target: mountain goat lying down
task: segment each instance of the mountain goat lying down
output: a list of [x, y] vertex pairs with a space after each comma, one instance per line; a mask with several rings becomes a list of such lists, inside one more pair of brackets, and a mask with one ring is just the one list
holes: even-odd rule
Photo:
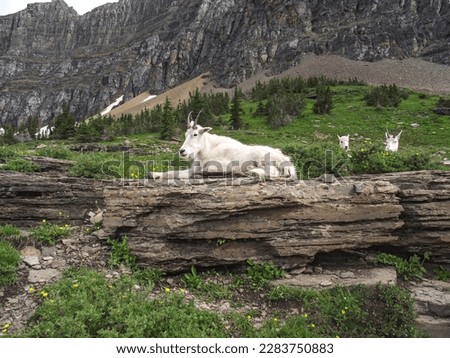
[[262, 179], [282, 177], [292, 179], [296, 179], [295, 167], [288, 156], [284, 155], [281, 150], [272, 148], [267, 146], [253, 145], [246, 145], [234, 139], [209, 133], [212, 127], [203, 127], [197, 123], [198, 117], [193, 121], [191, 112], [188, 116], [187, 121], [187, 130], [185, 134], [185, 140], [179, 151], [179, 156], [190, 161], [192, 165], [189, 169], [164, 172], [150, 172], [146, 175], [151, 179], [188, 179], [197, 176], [227, 176], [232, 175], [256, 176]]

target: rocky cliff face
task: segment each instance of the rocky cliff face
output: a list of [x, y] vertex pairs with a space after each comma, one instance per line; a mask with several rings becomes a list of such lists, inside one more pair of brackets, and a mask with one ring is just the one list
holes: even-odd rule
[[264, 69], [279, 71], [299, 62], [303, 53], [328, 53], [339, 54], [352, 59], [373, 60], [384, 58], [422, 57], [435, 62], [449, 64], [448, 37], [450, 33], [450, 0], [407, 0], [395, 1], [343, 0], [339, 1], [289, 0], [121, 0], [117, 3], [107, 4], [81, 16], [61, 0], [54, 0], [48, 3], [31, 4], [24, 10], [15, 14], [0, 17], [0, 124], [21, 122], [32, 114], [46, 123], [52, 120], [66, 102], [79, 119], [97, 113], [122, 94], [128, 99], [146, 90], [157, 93], [205, 71], [210, 71], [220, 85], [230, 86]]

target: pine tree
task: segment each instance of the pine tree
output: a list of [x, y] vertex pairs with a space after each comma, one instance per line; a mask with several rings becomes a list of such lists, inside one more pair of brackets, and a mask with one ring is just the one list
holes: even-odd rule
[[162, 112], [160, 132], [160, 138], [164, 140], [169, 140], [174, 136], [175, 128], [175, 122], [174, 117], [173, 108], [170, 101], [168, 97], [166, 97]]
[[63, 105], [63, 112], [55, 118], [55, 128], [52, 135], [55, 139], [67, 139], [75, 135], [75, 124], [76, 120], [74, 114], [70, 113], [67, 105]]
[[31, 137], [31, 138], [35, 139], [36, 138], [35, 135], [37, 133], [38, 129], [38, 121], [36, 117], [30, 116], [27, 121], [26, 127], [27, 127], [28, 132]]
[[332, 96], [330, 87], [322, 84], [319, 84], [316, 89], [316, 102], [313, 107], [313, 112], [316, 114], [330, 114], [333, 106], [332, 100]]
[[242, 93], [241, 90], [236, 87], [235, 86], [234, 93], [234, 94], [231, 105], [231, 127], [234, 131], [235, 130], [242, 128], [243, 124], [243, 121], [241, 116], [243, 112], [241, 104]]

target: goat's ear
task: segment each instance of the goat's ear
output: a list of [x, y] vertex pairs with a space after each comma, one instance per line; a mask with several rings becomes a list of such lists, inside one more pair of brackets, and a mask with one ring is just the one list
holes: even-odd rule
[[338, 134], [337, 136], [340, 141], [340, 136]]
[[402, 131], [400, 131], [396, 137], [398, 138], [396, 139], [400, 138], [400, 136], [402, 133]]
[[211, 130], [213, 129], [210, 127], [204, 127], [200, 129], [199, 132], [201, 134], [202, 134]]

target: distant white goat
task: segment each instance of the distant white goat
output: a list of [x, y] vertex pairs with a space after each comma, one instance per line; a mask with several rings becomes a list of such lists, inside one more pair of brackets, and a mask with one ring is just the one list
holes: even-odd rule
[[0, 136], [3, 136], [5, 133], [5, 129], [1, 127], [0, 128]]
[[350, 137], [349, 135], [345, 136], [339, 136], [338, 134], [339, 143], [340, 147], [345, 150], [348, 151], [349, 149], [349, 141]]
[[395, 136], [387, 131], [385, 133], [386, 142], [385, 140], [385, 150], [394, 152], [398, 151], [399, 145], [399, 141], [402, 131], [401, 131]]
[[49, 138], [50, 134], [54, 131], [55, 127], [54, 126], [50, 127], [47, 125], [45, 126], [40, 128], [38, 132], [35, 133], [35, 137], [36, 139], [45, 138]]
[[190, 112], [187, 119], [187, 130], [185, 134], [185, 140], [179, 151], [180, 157], [192, 161], [192, 167], [185, 170], [162, 172], [148, 172], [148, 178], [153, 179], [185, 179], [192, 178], [196, 175], [255, 175], [262, 179], [267, 178], [285, 177], [292, 179], [296, 179], [296, 174], [295, 167], [288, 156], [284, 155], [281, 150], [272, 148], [267, 146], [253, 145], [246, 145], [234, 139], [209, 133], [212, 128], [208, 127], [203, 127], [197, 124], [198, 117], [193, 121]]

